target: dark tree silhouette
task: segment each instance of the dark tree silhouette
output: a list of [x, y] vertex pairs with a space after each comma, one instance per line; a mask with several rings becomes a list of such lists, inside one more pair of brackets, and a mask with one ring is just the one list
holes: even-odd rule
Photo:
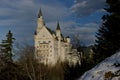
[[12, 51], [13, 43], [15, 39], [14, 37], [13, 39], [13, 35], [11, 31], [9, 29], [9, 31], [6, 36], [7, 39], [6, 40], [2, 40], [2, 43], [0, 44], [1, 50], [0, 49], [1, 52], [7, 59], [12, 60]]
[[97, 57], [96, 59], [98, 62], [109, 56], [110, 56], [120, 49], [120, 0], [106, 0], [107, 5], [104, 9], [109, 13], [106, 14], [102, 17], [103, 23], [101, 27], [100, 27], [96, 36], [97, 38], [95, 48], [94, 50], [96, 53], [95, 57]]

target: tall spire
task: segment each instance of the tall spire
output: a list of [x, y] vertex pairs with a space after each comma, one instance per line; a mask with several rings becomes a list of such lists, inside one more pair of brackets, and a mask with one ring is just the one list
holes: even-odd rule
[[45, 24], [42, 14], [41, 7], [38, 14], [38, 15], [37, 28], [37, 34], [41, 28], [45, 26]]
[[57, 26], [56, 30], [60, 30], [59, 20], [57, 23]]
[[38, 17], [39, 19], [42, 15], [41, 7], [39, 11]]
[[56, 34], [56, 35], [59, 39], [60, 40], [62, 36], [60, 35], [62, 35], [61, 32], [59, 22], [57, 22]]

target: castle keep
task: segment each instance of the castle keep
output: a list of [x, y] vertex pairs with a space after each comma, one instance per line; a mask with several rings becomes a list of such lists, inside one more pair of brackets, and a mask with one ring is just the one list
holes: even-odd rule
[[42, 14], [41, 10], [40, 9], [38, 16], [37, 24], [37, 28], [35, 34], [34, 34], [35, 50], [35, 56], [36, 60], [40, 63], [42, 63], [46, 65], [55, 65], [58, 61], [61, 62], [67, 62], [71, 65], [75, 65], [76, 63], [80, 63], [79, 58], [80, 57], [76, 54], [78, 53], [76, 49], [72, 49], [72, 46], [71, 41], [69, 37], [63, 37], [63, 35], [62, 35], [60, 27], [59, 22], [57, 24], [56, 31], [52, 31], [52, 30], [46, 27]]

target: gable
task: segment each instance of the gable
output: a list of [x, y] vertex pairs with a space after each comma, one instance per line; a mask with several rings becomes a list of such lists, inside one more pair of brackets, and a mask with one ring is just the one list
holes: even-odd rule
[[43, 26], [37, 35], [38, 38], [40, 38], [44, 39], [45, 37], [45, 39], [49, 38], [53, 38], [52, 34], [48, 31], [48, 30], [44, 25], [44, 28]]

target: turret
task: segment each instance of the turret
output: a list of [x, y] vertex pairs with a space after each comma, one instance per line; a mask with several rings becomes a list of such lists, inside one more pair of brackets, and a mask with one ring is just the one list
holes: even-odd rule
[[71, 41], [69, 36], [66, 37], [68, 43], [72, 42]]
[[45, 26], [44, 19], [43, 18], [41, 9], [40, 8], [38, 15], [37, 27], [37, 31], [38, 33], [40, 29], [44, 26]]
[[61, 32], [59, 22], [58, 21], [56, 31], [56, 35], [60, 40], [61, 36]]

